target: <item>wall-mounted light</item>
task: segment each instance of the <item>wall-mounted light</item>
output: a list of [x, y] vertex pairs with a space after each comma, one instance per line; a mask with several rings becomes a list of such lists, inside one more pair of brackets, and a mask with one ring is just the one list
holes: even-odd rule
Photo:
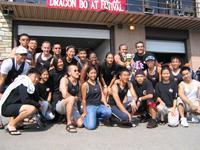
[[135, 26], [133, 25], [129, 25], [129, 29], [130, 31], [134, 31], [135, 30]]
[[12, 17], [14, 12], [13, 10], [6, 7], [2, 10], [2, 14], [6, 17]]

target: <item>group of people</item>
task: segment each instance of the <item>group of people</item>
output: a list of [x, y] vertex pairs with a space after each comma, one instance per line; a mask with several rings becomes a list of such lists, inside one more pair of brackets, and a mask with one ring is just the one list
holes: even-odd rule
[[[4, 60], [1, 65], [0, 76], [0, 91], [1, 95], [0, 106], [0, 116], [9, 117], [9, 121], [7, 125], [6, 130], [12, 135], [20, 135], [19, 127], [26, 123], [32, 123], [36, 122], [41, 128], [45, 122], [52, 123], [60, 120], [64, 117], [66, 125], [66, 130], [71, 133], [76, 133], [78, 128], [84, 127], [90, 130], [96, 129], [98, 125], [102, 123], [110, 126], [119, 125], [132, 127], [137, 125], [135, 119], [142, 123], [147, 121], [147, 128], [154, 128], [161, 124], [167, 124], [172, 127], [176, 127], [180, 124], [184, 127], [189, 127], [188, 122], [196, 123], [200, 123], [200, 91], [199, 72], [195, 73], [189, 66], [181, 64], [181, 59], [177, 56], [172, 57], [170, 63], [161, 66], [156, 59], [155, 55], [146, 51], [144, 43], [140, 41], [135, 44], [136, 53], [132, 54], [128, 52], [128, 46], [125, 44], [121, 44], [117, 53], [115, 54], [108, 52], [102, 65], [93, 51], [88, 54], [87, 49], [77, 49], [71, 45], [66, 47], [65, 52], [65, 56], [61, 56], [61, 44], [55, 43], [51, 48], [51, 44], [48, 40], [43, 42], [41, 47], [42, 53], [36, 53], [37, 43], [37, 39], [32, 39], [26, 34], [20, 34], [19, 39], [20, 45], [12, 50], [10, 58]], [[0, 128], [5, 128], [1, 120], [0, 122]]]

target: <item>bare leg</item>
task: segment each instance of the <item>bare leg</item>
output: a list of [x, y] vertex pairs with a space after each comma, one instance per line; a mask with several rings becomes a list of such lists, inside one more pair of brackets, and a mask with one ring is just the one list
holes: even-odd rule
[[149, 107], [149, 112], [151, 115], [152, 119], [156, 119], [157, 113], [155, 109], [151, 107]]
[[36, 112], [36, 108], [34, 106], [30, 105], [23, 105], [20, 109], [20, 113], [19, 114], [16, 118], [12, 117], [10, 119], [8, 125], [8, 127], [12, 127], [16, 128], [17, 124], [22, 121], [27, 117], [31, 115]]
[[184, 114], [184, 108], [182, 104], [179, 104], [178, 106], [178, 110], [181, 117], [182, 119], [185, 115]]
[[69, 97], [64, 100], [66, 108], [66, 113], [67, 121], [67, 125], [72, 124], [72, 118], [73, 106], [75, 101], [74, 97], [71, 96]]

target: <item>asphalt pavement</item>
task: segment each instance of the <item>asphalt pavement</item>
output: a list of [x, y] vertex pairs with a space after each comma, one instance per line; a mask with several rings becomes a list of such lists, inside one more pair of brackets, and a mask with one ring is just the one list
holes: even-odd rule
[[184, 128], [180, 126], [175, 128], [168, 127], [167, 125], [161, 126], [154, 129], [146, 129], [146, 123], [144, 123], [134, 128], [111, 127], [105, 126], [100, 126], [95, 130], [90, 131], [86, 129], [78, 129], [78, 133], [68, 133], [65, 129], [65, 124], [56, 124], [49, 126], [47, 130], [41, 131], [34, 127], [32, 127], [22, 131], [22, 135], [18, 136], [12, 136], [8, 134], [5, 130], [0, 130], [0, 150], [200, 150], [200, 144], [199, 140], [200, 138], [200, 124], [190, 124], [190, 128]]

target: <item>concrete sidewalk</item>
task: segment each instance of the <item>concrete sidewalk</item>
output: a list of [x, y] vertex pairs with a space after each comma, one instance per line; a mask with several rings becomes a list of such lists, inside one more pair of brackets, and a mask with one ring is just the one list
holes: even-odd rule
[[18, 136], [11, 136], [4, 130], [0, 130], [0, 150], [65, 150], [116, 150], [200, 150], [200, 145], [199, 141], [200, 133], [200, 124], [190, 124], [190, 128], [184, 128], [180, 126], [176, 128], [171, 128], [166, 125], [153, 129], [147, 129], [145, 124], [139, 124], [139, 126], [135, 128], [128, 128], [112, 127], [100, 126], [95, 130], [91, 131], [84, 129], [78, 129], [78, 133], [73, 134], [66, 131], [64, 124], [55, 124], [45, 131], [34, 131], [29, 129], [22, 132], [22, 135]]

